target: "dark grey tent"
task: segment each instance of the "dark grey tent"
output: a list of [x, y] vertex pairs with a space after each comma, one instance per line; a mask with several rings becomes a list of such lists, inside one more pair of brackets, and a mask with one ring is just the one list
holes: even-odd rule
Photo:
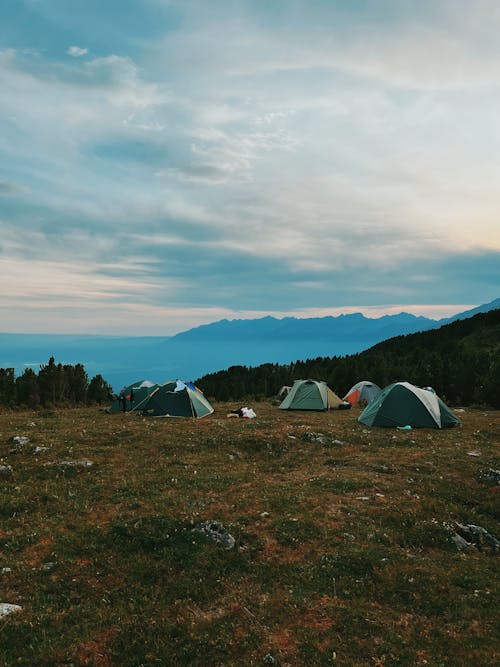
[[200, 390], [192, 384], [178, 380], [168, 382], [156, 388], [137, 409], [145, 416], [164, 417], [162, 416], [181, 417], [189, 417], [200, 418], [212, 413], [213, 408]]
[[398, 382], [390, 385], [382, 390], [367, 406], [358, 418], [359, 422], [369, 426], [401, 427], [408, 426], [415, 428], [421, 427], [436, 428], [447, 428], [462, 423], [436, 394], [433, 390], [419, 388], [407, 382]]
[[123, 412], [127, 412], [133, 410], [147, 398], [156, 387], [160, 386], [148, 380], [141, 380], [122, 388], [120, 392], [116, 397], [111, 406], [109, 412], [114, 413], [122, 411]]

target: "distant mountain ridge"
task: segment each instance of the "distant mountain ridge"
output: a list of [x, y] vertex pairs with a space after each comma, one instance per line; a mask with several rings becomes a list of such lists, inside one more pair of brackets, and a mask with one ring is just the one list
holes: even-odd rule
[[270, 316], [249, 320], [222, 320], [188, 330], [171, 337], [163, 336], [128, 337], [96, 335], [0, 334], [0, 368], [14, 367], [18, 376], [28, 366], [34, 367], [46, 363], [52, 355], [58, 363], [82, 363], [91, 377], [99, 373], [116, 389], [139, 379], [161, 382], [176, 378], [191, 379], [238, 364], [252, 366], [267, 363], [287, 363], [294, 360], [357, 353], [389, 338], [437, 328], [446, 323], [500, 307], [500, 298], [492, 302], [442, 320], [436, 320], [403, 312], [370, 319], [359, 313], [313, 318], [301, 318], [287, 317], [280, 319]]
[[393, 331], [402, 332], [416, 331], [432, 327], [439, 326], [439, 322], [422, 316], [416, 316], [404, 312], [394, 315], [386, 315], [379, 318], [367, 318], [362, 313], [344, 314], [337, 316], [327, 316], [319, 318], [303, 318], [287, 317], [279, 319], [271, 316], [255, 319], [245, 319], [223, 320], [200, 326], [178, 334], [172, 337], [172, 341], [196, 341], [221, 340], [231, 338], [237, 335], [241, 340], [266, 338], [271, 335], [283, 339], [290, 339], [306, 335], [316, 338], [330, 338], [334, 336], [345, 336], [361, 338], [384, 335]]
[[398, 336], [382, 341], [359, 353], [343, 356], [333, 355], [305, 359], [285, 364], [264, 364], [252, 367], [238, 365], [198, 378], [195, 383], [209, 396], [221, 401], [247, 402], [263, 397], [276, 397], [281, 386], [293, 384], [296, 379], [311, 378], [325, 381], [339, 396], [343, 396], [354, 383], [367, 378], [382, 387], [397, 381], [408, 381], [418, 386], [432, 386], [436, 393], [457, 405], [479, 405], [500, 408], [500, 308], [477, 313], [467, 318], [455, 317], [452, 322], [433, 329]]

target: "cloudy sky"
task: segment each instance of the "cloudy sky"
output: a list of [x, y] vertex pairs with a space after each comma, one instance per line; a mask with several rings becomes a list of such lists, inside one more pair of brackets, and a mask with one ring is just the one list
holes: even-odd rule
[[221, 318], [297, 315], [310, 316], [357, 311], [375, 315], [402, 310], [439, 317], [500, 297], [500, 3], [494, 0], [98, 0], [8, 0], [0, 4], [0, 331], [169, 334]]

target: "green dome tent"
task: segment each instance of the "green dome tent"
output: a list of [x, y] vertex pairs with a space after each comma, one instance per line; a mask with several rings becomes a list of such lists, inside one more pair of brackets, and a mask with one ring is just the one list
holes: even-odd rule
[[145, 400], [159, 385], [148, 380], [140, 380], [121, 389], [121, 390], [113, 402], [109, 410], [110, 413], [122, 412], [127, 412], [133, 410]]
[[396, 382], [384, 388], [372, 402], [368, 404], [357, 420], [367, 426], [400, 427], [408, 425], [414, 428], [424, 427], [431, 428], [447, 428], [455, 426], [461, 422], [439, 397], [432, 391], [417, 387], [407, 382]]
[[321, 411], [343, 407], [350, 407], [350, 405], [345, 403], [329, 388], [325, 382], [312, 380], [295, 380], [291, 389], [280, 405], [278, 409], [287, 410], [319, 410]]
[[142, 415], [159, 417], [162, 416], [201, 418], [214, 412], [213, 408], [200, 390], [199, 390], [192, 384], [178, 380], [168, 382], [156, 388], [137, 409], [141, 411]]

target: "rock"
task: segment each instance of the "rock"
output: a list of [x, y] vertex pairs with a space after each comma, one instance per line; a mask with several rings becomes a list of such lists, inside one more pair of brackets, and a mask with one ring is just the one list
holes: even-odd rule
[[14, 604], [4, 603], [0, 603], [0, 617], [3, 617], [8, 615], [12, 613], [18, 612], [22, 610], [22, 607], [18, 605]]
[[33, 454], [36, 455], [43, 452], [48, 451], [52, 448], [50, 447], [42, 446], [38, 446], [33, 450]]
[[3, 574], [9, 573], [12, 572], [12, 568], [8, 567], [3, 567], [0, 569], [0, 573]]
[[456, 534], [461, 537], [469, 543], [475, 545], [481, 552], [486, 545], [496, 552], [500, 550], [500, 542], [485, 529], [483, 527], [472, 524], [463, 525], [457, 522], [456, 524]]
[[43, 564], [41, 569], [45, 571], [50, 571], [55, 568], [57, 564], [54, 562], [47, 562]]
[[489, 469], [487, 472], [481, 472], [479, 475], [479, 479], [480, 479], [491, 484], [500, 484], [500, 470]]
[[467, 455], [473, 457], [479, 457], [481, 456], [481, 452], [478, 450], [474, 450], [467, 452]]
[[65, 469], [66, 468], [84, 468], [86, 469], [91, 467], [95, 464], [89, 460], [77, 460], [75, 461], [70, 461], [50, 462], [43, 464], [47, 467], [54, 467], [54, 466]]
[[301, 436], [301, 440], [307, 442], [325, 444], [327, 444], [331, 441], [327, 437], [319, 433], [309, 432], [305, 433]]
[[30, 439], [26, 436], [13, 436], [11, 439], [12, 444], [13, 443], [14, 447], [13, 451], [17, 451], [22, 449], [25, 445], [29, 443]]
[[27, 422], [26, 425], [28, 427], [36, 427], [36, 423], [32, 421], [31, 422]]
[[223, 524], [217, 521], [206, 521], [196, 525], [193, 530], [201, 532], [209, 537], [213, 540], [219, 543], [227, 549], [232, 549], [235, 545], [235, 539], [226, 529]]
[[6, 476], [11, 475], [13, 471], [12, 466], [8, 465], [0, 465], [0, 476]]
[[266, 664], [276, 664], [276, 661], [274, 657], [269, 653], [264, 656], [263, 661]]
[[464, 550], [472, 547], [472, 545], [468, 542], [461, 536], [457, 533], [455, 533], [451, 538], [453, 542], [454, 542], [456, 546], [458, 551], [462, 551]]

